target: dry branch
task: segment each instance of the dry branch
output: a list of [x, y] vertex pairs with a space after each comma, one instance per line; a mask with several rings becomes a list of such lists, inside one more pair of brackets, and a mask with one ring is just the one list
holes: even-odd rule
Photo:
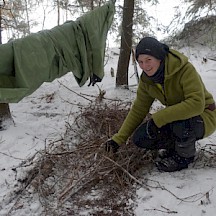
[[[140, 170], [144, 169], [147, 173], [152, 161], [153, 156], [144, 150], [139, 150], [129, 141], [128, 145], [123, 145], [118, 153], [114, 155], [108, 153], [104, 151], [104, 144], [108, 138], [118, 131], [128, 112], [130, 107], [126, 103], [119, 101], [113, 101], [111, 105], [95, 103], [90, 105], [84, 109], [81, 109], [80, 114], [76, 117], [74, 123], [66, 130], [65, 139], [60, 145], [56, 143], [56, 148], [52, 147], [46, 146], [46, 148], [37, 164], [36, 168], [29, 172], [29, 176], [35, 177], [31, 181], [31, 186], [40, 196], [46, 209], [53, 208], [52, 203], [57, 202], [58, 208], [62, 208], [69, 202], [80, 206], [83, 201], [79, 201], [81, 194], [88, 193], [95, 188], [97, 188], [104, 193], [103, 199], [108, 198], [113, 193], [111, 204], [116, 205], [116, 199], [119, 199], [119, 194], [126, 193], [122, 197], [127, 196], [127, 192], [134, 182], [140, 184], [145, 188], [148, 189], [143, 182], [139, 181]], [[54, 202], [48, 202], [44, 199], [50, 199]], [[110, 198], [106, 201], [110, 202]], [[113, 188], [115, 188], [112, 193]], [[120, 206], [118, 207], [120, 211]]]

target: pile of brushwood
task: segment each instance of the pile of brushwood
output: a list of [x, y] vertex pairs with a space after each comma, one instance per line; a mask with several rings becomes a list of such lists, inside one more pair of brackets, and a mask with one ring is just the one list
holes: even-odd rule
[[[39, 152], [39, 156], [35, 156], [23, 163], [21, 167], [26, 167], [31, 164], [31, 169], [29, 169], [24, 179], [18, 179], [22, 186], [17, 193], [17, 201], [32, 194], [38, 194], [40, 202], [44, 208], [44, 215], [81, 215], [86, 212], [90, 215], [110, 215], [114, 216], [123, 215], [134, 215], [132, 201], [135, 195], [136, 185], [143, 187], [148, 191], [147, 179], [146, 175], [150, 173], [153, 167], [153, 162], [156, 156], [155, 152], [136, 148], [129, 139], [128, 143], [122, 146], [116, 154], [108, 153], [104, 150], [104, 144], [112, 135], [118, 131], [128, 112], [131, 104], [114, 101], [108, 105], [104, 103], [91, 103], [89, 106], [82, 108], [72, 124], [68, 124], [67, 130], [64, 138], [50, 144], [43, 150]], [[212, 145], [208, 145], [198, 150], [198, 156], [194, 164], [196, 168], [207, 166], [216, 166], [216, 152]], [[17, 203], [15, 203], [11, 211], [15, 210]]]
[[[27, 173], [26, 178], [19, 180], [24, 187], [16, 194], [23, 194], [19, 197], [24, 196], [26, 189], [30, 190], [39, 195], [41, 204], [44, 206], [45, 215], [78, 215], [83, 211], [88, 212], [88, 215], [133, 215], [133, 208], [128, 201], [134, 197], [135, 183], [147, 188], [144, 181], [139, 180], [141, 175], [148, 172], [152, 169], [152, 164], [154, 153], [143, 149], [137, 149], [129, 140], [127, 144], [121, 146], [119, 152], [115, 154], [106, 152], [104, 148], [104, 144], [114, 133], [118, 131], [128, 112], [131, 104], [118, 101], [113, 101], [108, 105], [104, 103], [91, 103], [89, 106], [82, 108], [72, 124], [68, 124], [67, 130], [64, 138], [48, 145], [44, 150], [40, 151], [39, 156], [29, 159], [28, 164], [35, 164]], [[27, 161], [22, 166], [27, 166]]]

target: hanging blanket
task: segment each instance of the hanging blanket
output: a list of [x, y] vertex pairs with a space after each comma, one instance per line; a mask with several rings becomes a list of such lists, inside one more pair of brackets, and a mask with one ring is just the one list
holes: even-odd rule
[[80, 87], [84, 85], [89, 78], [93, 84], [98, 81], [101, 81], [104, 75], [104, 57], [107, 34], [112, 22], [114, 14], [114, 1], [111, 1], [106, 4], [82, 16], [75, 21], [69, 21], [59, 26], [54, 27], [50, 30], [45, 30], [31, 34], [25, 38], [19, 39], [0, 45], [0, 103], [11, 103], [18, 102], [26, 96], [34, 92], [44, 82], [50, 82], [62, 76], [71, 71]]

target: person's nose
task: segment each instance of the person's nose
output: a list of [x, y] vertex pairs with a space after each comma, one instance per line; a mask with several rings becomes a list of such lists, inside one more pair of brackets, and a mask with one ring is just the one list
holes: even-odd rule
[[150, 65], [147, 63], [143, 63], [142, 68], [144, 70], [149, 69]]

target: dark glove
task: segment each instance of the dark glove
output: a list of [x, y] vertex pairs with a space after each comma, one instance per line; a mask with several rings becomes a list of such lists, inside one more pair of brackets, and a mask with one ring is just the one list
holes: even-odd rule
[[159, 133], [159, 129], [154, 122], [153, 119], [149, 119], [151, 120], [147, 121], [146, 128], [146, 134], [148, 135], [149, 139], [155, 139], [158, 133]]
[[96, 76], [94, 73], [92, 77], [90, 77], [90, 84], [89, 82], [88, 86], [92, 85], [93, 86], [97, 83], [95, 82], [100, 82], [103, 80], [97, 76]]
[[111, 152], [116, 153], [117, 152], [119, 147], [120, 147], [116, 142], [111, 139], [107, 141], [105, 145], [105, 150], [108, 152], [113, 151]]

